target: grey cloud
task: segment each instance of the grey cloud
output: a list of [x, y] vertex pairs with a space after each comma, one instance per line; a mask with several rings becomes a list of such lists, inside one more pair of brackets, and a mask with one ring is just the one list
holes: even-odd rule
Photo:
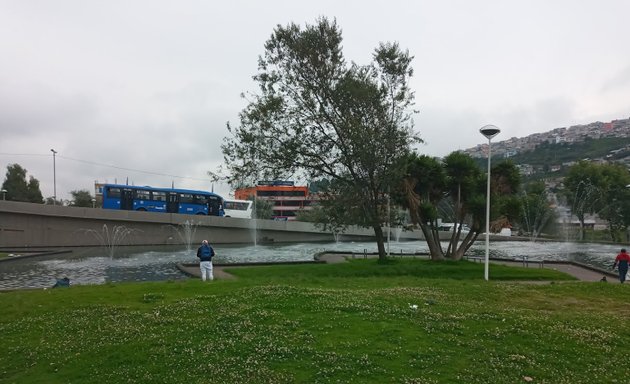
[[[30, 157], [0, 156], [0, 166], [17, 161], [40, 181], [44, 195], [52, 195], [52, 159], [48, 148], [55, 148], [62, 156], [144, 171], [200, 178], [223, 162], [219, 144], [227, 133], [225, 121], [237, 122], [239, 112], [246, 103], [238, 95], [257, 88], [250, 76], [255, 75], [258, 56], [276, 24], [313, 22], [321, 15], [337, 19], [344, 33], [344, 52], [348, 60], [366, 63], [378, 41], [398, 41], [416, 57], [413, 64], [417, 74], [412, 85], [418, 97], [417, 129], [427, 143], [419, 148], [422, 153], [442, 156], [456, 149], [471, 147], [484, 141], [477, 130], [490, 122], [502, 128], [501, 137], [520, 136], [561, 126], [589, 122], [586, 117], [627, 118], [630, 66], [605, 79], [606, 71], [590, 71], [606, 58], [612, 46], [625, 46], [624, 23], [610, 22], [630, 13], [630, 3], [621, 0], [604, 7], [596, 0], [583, 0], [570, 18], [565, 17], [567, 2], [552, 6], [539, 0], [525, 6], [509, 4], [497, 7], [494, 1], [479, 0], [462, 17], [461, 5], [423, 1], [411, 3], [395, 0], [387, 7], [378, 7], [376, 2], [361, 3], [365, 10], [358, 16], [354, 2], [323, 1], [303, 3], [272, 0], [259, 4], [184, 2], [176, 4], [160, 0], [131, 2], [81, 2], [61, 0], [53, 3], [20, 1], [3, 4], [0, 19], [0, 152], [38, 154]], [[96, 180], [122, 181], [153, 185], [170, 185], [171, 178], [58, 158], [57, 193], [88, 187]], [[207, 188], [207, 182], [175, 180], [176, 185]], [[614, 57], [623, 64], [630, 61], [621, 47]], [[560, 35], [551, 32], [557, 29], [566, 32]]]
[[84, 94], [76, 94], [66, 95], [56, 92], [51, 88], [39, 85], [19, 85], [3, 83], [0, 86], [0, 125], [5, 137], [22, 136], [48, 130], [56, 133], [78, 130], [82, 129], [96, 117], [98, 108], [94, 99]]
[[574, 124], [578, 117], [577, 105], [575, 101], [569, 98], [559, 97], [541, 100], [536, 102], [532, 105], [523, 105], [515, 107], [507, 107], [501, 108], [502, 112], [497, 115], [498, 120], [505, 122], [505, 131], [510, 134], [504, 138], [526, 136], [532, 133], [545, 131]]
[[606, 93], [611, 92], [622, 90], [626, 90], [630, 88], [630, 63], [627, 66], [615, 74], [603, 84], [601, 91]]

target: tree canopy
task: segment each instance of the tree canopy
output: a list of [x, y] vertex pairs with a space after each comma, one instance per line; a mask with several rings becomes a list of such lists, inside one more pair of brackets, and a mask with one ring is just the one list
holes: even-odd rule
[[72, 201], [70, 202], [70, 206], [81, 207], [93, 207], [93, 197], [89, 191], [84, 189], [82, 190], [75, 190], [70, 192], [72, 197]]
[[623, 240], [619, 236], [619, 232], [630, 225], [630, 192], [628, 188], [630, 184], [630, 172], [623, 166], [616, 164], [598, 164], [586, 161], [582, 161], [570, 168], [567, 176], [564, 181], [566, 199], [571, 209], [571, 213], [577, 217], [581, 224], [580, 239], [584, 239], [585, 219], [587, 214], [597, 214], [608, 222], [611, 232], [612, 240]]
[[[424, 155], [410, 154], [405, 160], [405, 177], [399, 185], [397, 194], [400, 203], [409, 209], [411, 220], [419, 226], [427, 242], [432, 259], [439, 260], [446, 258], [460, 260], [485, 227], [486, 186], [487, 178], [472, 158], [466, 154], [455, 152], [441, 160]], [[507, 162], [495, 166], [492, 171], [491, 188], [491, 223], [498, 229], [519, 217], [518, 201], [514, 196], [519, 187], [520, 179], [517, 169], [512, 163]], [[438, 218], [446, 218], [453, 221], [454, 227], [446, 249], [442, 248]], [[470, 232], [463, 231], [464, 224], [470, 224]]]
[[27, 170], [22, 167], [18, 164], [8, 164], [4, 182], [2, 185], [2, 189], [7, 191], [6, 194], [6, 200], [39, 203], [43, 203], [43, 197], [40, 188], [39, 181], [32, 176], [30, 176], [28, 182], [26, 178], [27, 174]]
[[420, 141], [413, 130], [414, 95], [407, 84], [413, 73], [411, 65], [412, 57], [395, 43], [382, 43], [374, 50], [372, 63], [363, 66], [347, 63], [342, 52], [342, 32], [335, 22], [322, 17], [313, 25], [302, 27], [292, 23], [284, 27], [278, 25], [265, 45], [264, 54], [259, 58], [258, 73], [253, 77], [259, 86], [259, 94], [249, 95], [249, 103], [239, 115], [240, 125], [227, 125], [231, 136], [225, 139], [222, 148], [230, 174], [230, 181], [235, 184], [253, 183], [261, 179], [283, 179], [300, 177], [310, 180], [326, 178], [331, 181], [322, 193], [321, 206], [345, 224], [357, 224], [374, 229], [380, 257], [386, 257], [381, 224], [386, 221], [383, 210], [389, 186], [401, 177], [399, 159], [409, 153], [411, 144]]

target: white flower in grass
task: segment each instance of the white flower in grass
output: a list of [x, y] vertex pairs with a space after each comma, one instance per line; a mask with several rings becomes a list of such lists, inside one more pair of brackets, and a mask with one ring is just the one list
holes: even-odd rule
[[409, 304], [409, 308], [413, 310], [417, 310], [418, 309], [418, 305], [416, 304]]

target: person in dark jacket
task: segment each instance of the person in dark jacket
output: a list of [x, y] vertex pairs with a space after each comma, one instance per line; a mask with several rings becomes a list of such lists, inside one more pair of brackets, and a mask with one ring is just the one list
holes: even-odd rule
[[628, 269], [628, 265], [630, 261], [630, 255], [626, 251], [626, 249], [621, 249], [620, 253], [616, 257], [615, 261], [612, 268], [614, 270], [618, 266], [619, 275], [619, 279], [621, 283], [625, 282]]
[[67, 277], [65, 277], [61, 279], [57, 279], [56, 283], [54, 284], [52, 288], [63, 287], [69, 287], [70, 285], [70, 279]]
[[201, 277], [204, 282], [206, 279], [213, 280], [213, 270], [212, 259], [215, 255], [213, 248], [209, 244], [207, 240], [203, 240], [202, 245], [198, 248], [197, 252], [197, 256], [200, 260], [200, 265]]

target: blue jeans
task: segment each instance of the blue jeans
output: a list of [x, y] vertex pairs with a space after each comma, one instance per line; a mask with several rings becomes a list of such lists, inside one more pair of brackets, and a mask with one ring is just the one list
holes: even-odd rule
[[618, 266], [619, 275], [619, 279], [621, 283], [625, 283], [624, 282], [626, 279], [627, 274], [628, 270], [628, 263], [626, 262], [620, 262]]

